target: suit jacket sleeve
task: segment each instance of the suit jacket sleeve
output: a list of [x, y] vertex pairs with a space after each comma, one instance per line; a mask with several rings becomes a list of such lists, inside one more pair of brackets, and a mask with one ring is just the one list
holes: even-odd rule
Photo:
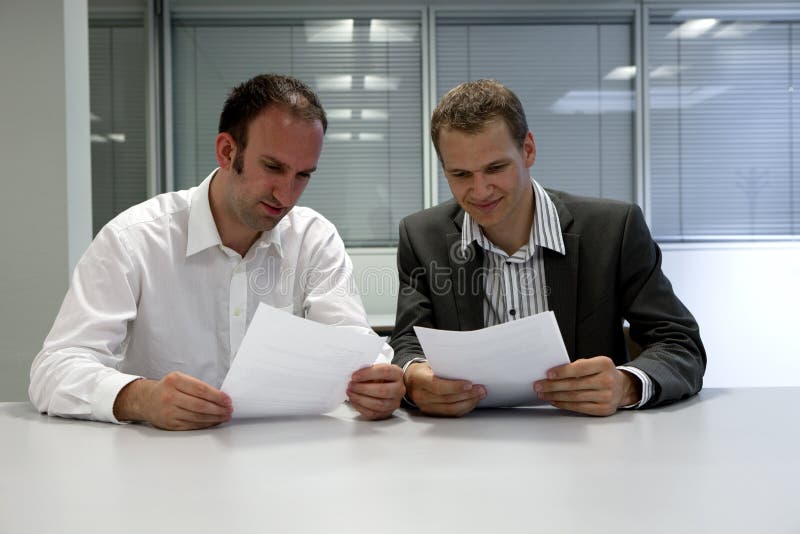
[[706, 365], [706, 354], [700, 338], [698, 325], [689, 311], [674, 293], [671, 284], [661, 270], [661, 251], [651, 236], [639, 207], [632, 204], [627, 215], [623, 233], [619, 263], [619, 286], [623, 315], [630, 322], [630, 337], [645, 350], [628, 365], [639, 368], [650, 376], [656, 385], [656, 391], [647, 406], [653, 406], [678, 400], [697, 393], [702, 388], [702, 379]]
[[401, 367], [411, 360], [416, 357], [425, 357], [413, 329], [413, 325], [432, 327], [432, 308], [425, 268], [416, 255], [411, 244], [405, 222], [401, 221], [399, 229], [399, 239], [397, 256], [399, 280], [399, 290], [398, 294], [395, 327], [390, 343], [394, 350], [393, 363]]

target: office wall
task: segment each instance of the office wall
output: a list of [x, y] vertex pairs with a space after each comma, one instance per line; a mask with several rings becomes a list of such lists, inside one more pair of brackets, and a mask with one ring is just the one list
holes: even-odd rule
[[0, 70], [3, 74], [0, 91], [0, 159], [3, 163], [2, 190], [0, 197], [0, 331], [0, 401], [27, 399], [28, 368], [51, 325], [67, 286], [69, 268], [92, 235], [86, 209], [91, 197], [84, 198], [89, 190], [88, 95], [88, 49], [85, 38], [87, 23], [85, 0], [3, 0], [0, 4]]

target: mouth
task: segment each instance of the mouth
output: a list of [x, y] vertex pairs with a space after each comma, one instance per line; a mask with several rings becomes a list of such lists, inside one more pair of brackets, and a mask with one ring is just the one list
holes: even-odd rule
[[274, 216], [278, 216], [282, 213], [284, 208], [280, 207], [276, 207], [272, 205], [262, 201], [263, 202], [259, 202], [268, 215]]
[[495, 208], [499, 203], [502, 198], [497, 199], [489, 202], [472, 202], [471, 204], [479, 211], [486, 212], [491, 210]]

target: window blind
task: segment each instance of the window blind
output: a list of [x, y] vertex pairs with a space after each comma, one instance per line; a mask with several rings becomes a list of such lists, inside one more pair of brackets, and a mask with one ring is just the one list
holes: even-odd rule
[[800, 26], [795, 15], [783, 20], [767, 20], [764, 13], [748, 17], [746, 11], [738, 10], [734, 18], [727, 18], [724, 12], [692, 15], [679, 12], [653, 11], [648, 30], [648, 52], [651, 196], [652, 231], [663, 241], [772, 238], [798, 234], [800, 210], [800, 186], [796, 166], [800, 152], [798, 122], [800, 115], [796, 93], [800, 71]]
[[[512, 89], [520, 98], [537, 145], [537, 159], [531, 171], [533, 177], [545, 186], [578, 194], [631, 201], [634, 197], [634, 80], [632, 42], [632, 13], [606, 13], [595, 16], [584, 14], [579, 18], [556, 14], [535, 17], [491, 16], [472, 18], [456, 14], [437, 17], [436, 73], [438, 98], [459, 83], [480, 78], [494, 78]], [[440, 201], [451, 197], [446, 180], [439, 168], [438, 194]]]
[[95, 234], [111, 219], [121, 211], [147, 199], [147, 180], [145, 106], [145, 33], [141, 20], [105, 20], [91, 23], [89, 33], [92, 187], [92, 206], [93, 230]]
[[421, 33], [420, 16], [384, 16], [376, 17], [335, 18], [327, 17], [289, 17], [207, 21], [176, 16], [173, 29], [173, 78], [175, 173], [176, 188], [196, 186], [215, 166], [214, 146], [219, 114], [230, 88], [260, 73], [273, 72], [294, 75], [315, 89], [328, 115], [329, 126], [320, 163], [299, 203], [316, 209], [336, 225], [348, 246], [383, 246], [396, 244], [399, 219], [423, 207]]

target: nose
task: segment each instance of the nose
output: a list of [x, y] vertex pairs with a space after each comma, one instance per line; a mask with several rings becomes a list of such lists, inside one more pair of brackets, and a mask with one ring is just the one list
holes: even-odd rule
[[490, 179], [482, 172], [476, 172], [473, 176], [473, 196], [478, 199], [487, 198], [491, 196], [493, 185]]
[[295, 181], [294, 176], [289, 173], [283, 173], [273, 182], [272, 195], [283, 206], [291, 206], [294, 202], [296, 179]]

